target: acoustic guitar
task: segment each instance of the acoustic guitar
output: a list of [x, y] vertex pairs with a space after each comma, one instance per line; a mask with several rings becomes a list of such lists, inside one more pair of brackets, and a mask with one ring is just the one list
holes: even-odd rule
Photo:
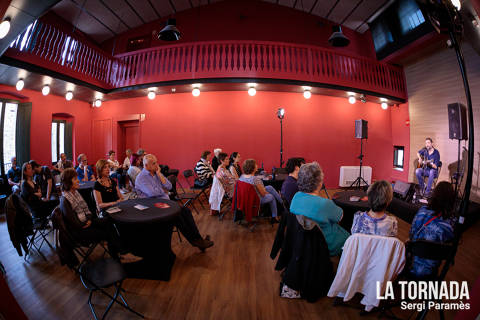
[[428, 160], [430, 159], [425, 160], [425, 157], [422, 155], [420, 155], [422, 162], [418, 161], [417, 166], [417, 168], [421, 168], [425, 169], [427, 167], [431, 167], [431, 166], [433, 163], [434, 162], [433, 159]]

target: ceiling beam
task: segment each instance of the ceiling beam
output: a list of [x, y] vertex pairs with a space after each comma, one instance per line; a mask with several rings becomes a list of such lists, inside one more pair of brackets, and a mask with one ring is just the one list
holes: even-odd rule
[[364, 0], [360, 0], [347, 15], [341, 22], [340, 25], [343, 25], [344, 23], [353, 13], [360, 5], [363, 1]]
[[169, 0], [169, 2], [175, 14], [177, 11], [172, 1], [173, 0]]
[[385, 0], [381, 5], [366, 18], [363, 23], [358, 26], [355, 30], [356, 32], [361, 27], [366, 24], [368, 24], [368, 21], [378, 12], [388, 4], [392, 1], [390, 0]]
[[115, 12], [115, 11], [110, 8], [103, 0], [99, 0], [101, 4], [115, 16], [127, 29], [131, 29], [131, 27], [118, 16]]
[[318, 2], [318, 0], [315, 0], [315, 1], [310, 10], [309, 9], [309, 14], [313, 14], [312, 13]]
[[[91, 17], [98, 22], [108, 30], [115, 36], [118, 34], [110, 28], [94, 15], [74, 0], [69, 0], [82, 11]], [[76, 25], [73, 26], [76, 28]]]
[[331, 7], [329, 11], [325, 17], [325, 19], [328, 19], [329, 16], [338, 4], [340, 0], [337, 0], [333, 6]]
[[124, 1], [130, 8], [140, 20], [141, 20], [142, 24], [146, 24], [146, 22], [141, 16], [134, 8], [129, 2], [128, 0], [124, 0]]
[[159, 18], [160, 20], [161, 16], [153, 5], [151, 1], [152, 0], [148, 0], [148, 2], [151, 7], [155, 13], [158, 18]]

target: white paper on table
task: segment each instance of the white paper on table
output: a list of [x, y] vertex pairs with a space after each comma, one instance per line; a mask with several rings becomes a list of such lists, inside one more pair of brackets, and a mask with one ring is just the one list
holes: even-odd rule
[[143, 210], [142, 211], [149, 208], [149, 207], [138, 204], [133, 207], [139, 210]]
[[114, 214], [115, 213], [123, 211], [120, 208], [116, 207], [112, 207], [106, 210], [106, 212], [110, 214]]

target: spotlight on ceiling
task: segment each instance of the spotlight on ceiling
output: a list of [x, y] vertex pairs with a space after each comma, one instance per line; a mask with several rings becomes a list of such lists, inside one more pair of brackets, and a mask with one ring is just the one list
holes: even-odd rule
[[285, 111], [284, 108], [278, 108], [277, 112], [277, 116], [279, 119], [283, 119], [285, 115]]
[[155, 97], [156, 95], [154, 90], [149, 90], [147, 95], [148, 99], [152, 100], [156, 98]]
[[71, 91], [67, 91], [66, 95], [65, 96], [66, 100], [68, 101], [72, 100], [73, 96], [73, 92]]
[[198, 97], [200, 94], [200, 89], [198, 87], [194, 87], [192, 91], [192, 95], [196, 97]]
[[48, 84], [46, 85], [44, 85], [42, 89], [42, 93], [45, 97], [46, 96], [50, 93], [50, 88]]
[[356, 98], [354, 96], [350, 96], [348, 99], [348, 102], [351, 104], [355, 104], [356, 102]]
[[0, 24], [0, 39], [4, 38], [8, 33], [10, 29], [10, 18], [5, 18]]
[[328, 41], [332, 46], [337, 47], [344, 47], [349, 45], [350, 41], [343, 33], [341, 27], [342, 26], [333, 26], [332, 29], [333, 32]]
[[102, 100], [100, 99], [96, 99], [95, 102], [95, 107], [99, 108], [102, 104]]
[[387, 110], [388, 108], [388, 104], [386, 102], [382, 102], [381, 105], [381, 106], [383, 110]]
[[24, 81], [23, 79], [19, 79], [16, 84], [16, 88], [19, 92], [20, 91], [24, 88]]
[[248, 90], [248, 94], [251, 96], [255, 96], [256, 94], [256, 89], [254, 87], [250, 87]]
[[311, 91], [309, 89], [305, 89], [303, 95], [305, 99], [310, 99], [312, 95]]
[[167, 25], [158, 33], [157, 37], [159, 40], [168, 41], [177, 41], [181, 39], [181, 34], [179, 30], [177, 29], [176, 24], [176, 19], [168, 19], [167, 21]]

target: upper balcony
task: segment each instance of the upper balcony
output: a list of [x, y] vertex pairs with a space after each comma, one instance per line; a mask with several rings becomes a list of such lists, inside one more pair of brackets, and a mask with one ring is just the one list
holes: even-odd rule
[[355, 90], [361, 92], [367, 92], [405, 102], [407, 96], [403, 68], [370, 59], [339, 53], [334, 50], [313, 46], [265, 41], [222, 41], [196, 42], [168, 45], [112, 56], [66, 32], [60, 30], [52, 25], [37, 21], [18, 36], [4, 55], [10, 62], [17, 61], [53, 72], [90, 85], [106, 93], [113, 89], [133, 87], [160, 86], [164, 83], [172, 83], [176, 81], [196, 83], [209, 79], [209, 81], [226, 82], [236, 79], [270, 81], [292, 83], [301, 83], [312, 86]]

